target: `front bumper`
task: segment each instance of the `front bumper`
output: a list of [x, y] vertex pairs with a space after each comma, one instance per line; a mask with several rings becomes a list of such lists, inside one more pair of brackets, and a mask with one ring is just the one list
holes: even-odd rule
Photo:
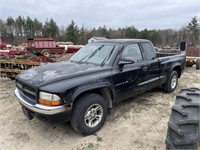
[[33, 113], [38, 114], [41, 116], [53, 116], [61, 114], [67, 114], [67, 113], [69, 114], [72, 108], [72, 105], [71, 104], [67, 104], [59, 106], [49, 107], [51, 106], [46, 106], [39, 104], [31, 104], [27, 102], [19, 92], [17, 88], [16, 88], [14, 92], [16, 97], [17, 97], [20, 104], [27, 109]]

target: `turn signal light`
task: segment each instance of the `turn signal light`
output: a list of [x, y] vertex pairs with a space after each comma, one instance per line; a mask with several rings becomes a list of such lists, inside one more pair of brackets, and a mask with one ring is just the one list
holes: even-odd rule
[[39, 103], [47, 106], [56, 106], [61, 105], [61, 101], [50, 101], [42, 99], [39, 99]]
[[39, 94], [39, 98], [38, 102], [41, 104], [48, 106], [56, 106], [61, 105], [61, 100], [59, 96], [58, 95], [45, 92], [40, 92]]

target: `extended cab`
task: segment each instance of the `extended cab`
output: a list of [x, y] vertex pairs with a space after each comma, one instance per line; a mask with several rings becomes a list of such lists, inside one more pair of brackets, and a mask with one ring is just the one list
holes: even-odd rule
[[84, 135], [92, 134], [98, 131], [103, 125], [107, 116], [112, 110], [116, 104], [130, 97], [132, 97], [147, 90], [160, 86], [167, 92], [173, 92], [178, 84], [178, 79], [184, 71], [186, 55], [182, 54], [171, 56], [158, 57], [152, 44], [149, 40], [139, 39], [114, 39], [112, 40], [99, 41], [88, 44], [80, 50], [67, 61], [54, 63], [33, 68], [23, 72], [17, 76], [15, 93], [22, 107], [24, 114], [30, 119], [35, 117], [50, 121], [59, 122], [63, 122], [70, 121], [73, 129], [78, 132]]

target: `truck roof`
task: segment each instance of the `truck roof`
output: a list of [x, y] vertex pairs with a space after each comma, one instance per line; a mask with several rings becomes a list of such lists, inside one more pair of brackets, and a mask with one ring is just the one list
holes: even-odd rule
[[128, 43], [132, 43], [136, 42], [134, 43], [141, 42], [151, 42], [149, 40], [143, 39], [108, 39], [106, 40], [100, 40], [93, 42], [96, 43], [103, 43], [101, 42], [110, 43], [121, 43], [119, 44]]

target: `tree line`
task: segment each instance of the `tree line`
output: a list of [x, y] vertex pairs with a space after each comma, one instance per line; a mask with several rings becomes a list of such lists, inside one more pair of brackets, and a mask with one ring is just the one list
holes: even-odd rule
[[72, 20], [68, 25], [64, 26], [58, 27], [57, 23], [51, 18], [50, 20], [48, 19], [43, 23], [36, 18], [33, 19], [28, 16], [26, 18], [19, 16], [15, 19], [9, 16], [6, 20], [0, 19], [0, 39], [9, 43], [16, 45], [26, 42], [27, 38], [40, 37], [49, 37], [53, 38], [58, 41], [70, 41], [76, 44], [86, 44], [89, 39], [94, 36], [106, 37], [110, 39], [117, 38], [140, 38], [147, 39], [151, 40], [154, 44], [159, 45], [173, 45], [173, 44], [181, 41], [185, 41], [188, 43], [198, 44], [200, 39], [200, 26], [198, 22], [197, 17], [193, 17], [190, 22], [186, 25], [182, 27], [177, 30], [171, 29], [162, 29], [152, 30], [144, 29], [140, 31], [134, 26], [128, 26], [121, 28], [115, 29], [109, 28], [104, 25], [97, 28], [90, 29], [83, 26], [80, 27]]

